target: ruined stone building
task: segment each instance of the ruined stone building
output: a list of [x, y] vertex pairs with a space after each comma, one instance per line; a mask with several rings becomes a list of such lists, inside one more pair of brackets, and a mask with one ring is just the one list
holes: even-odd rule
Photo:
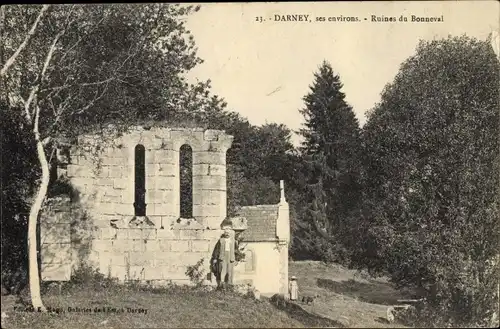
[[[180, 128], [149, 128], [136, 127], [107, 141], [102, 135], [82, 135], [76, 144], [71, 146], [65, 156], [59, 155], [59, 174], [67, 177], [78, 197], [76, 201], [65, 198], [49, 200], [41, 218], [41, 255], [42, 279], [48, 281], [69, 280], [73, 271], [82, 263], [98, 268], [100, 272], [123, 281], [134, 280], [163, 284], [170, 282], [189, 284], [186, 268], [202, 260], [205, 273], [209, 273], [209, 264], [213, 249], [222, 232], [220, 223], [227, 222], [226, 152], [231, 147], [233, 138], [222, 131]], [[246, 261], [238, 262], [235, 268], [235, 283], [251, 283], [264, 294], [286, 293], [288, 277], [289, 211], [282, 185], [280, 204], [242, 207], [240, 217], [229, 220], [235, 233], [242, 234]], [[192, 181], [183, 182], [182, 159], [189, 159]], [[188, 198], [187, 202], [181, 202], [181, 198]]]

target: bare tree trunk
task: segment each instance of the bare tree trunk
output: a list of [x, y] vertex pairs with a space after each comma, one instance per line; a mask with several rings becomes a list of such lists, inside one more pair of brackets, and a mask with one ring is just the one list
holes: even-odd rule
[[40, 290], [40, 284], [38, 262], [37, 237], [37, 224], [40, 211], [47, 193], [50, 177], [49, 166], [45, 152], [43, 143], [38, 130], [39, 107], [37, 106], [34, 125], [34, 132], [37, 150], [38, 159], [42, 169], [42, 177], [40, 185], [37, 192], [35, 200], [31, 207], [30, 211], [28, 227], [28, 245], [29, 267], [29, 283], [31, 296], [32, 306], [36, 309], [42, 312], [46, 312], [46, 309], [42, 302]]

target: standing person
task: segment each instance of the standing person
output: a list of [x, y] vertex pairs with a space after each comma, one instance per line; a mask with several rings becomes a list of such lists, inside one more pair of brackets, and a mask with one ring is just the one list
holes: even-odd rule
[[295, 276], [292, 276], [289, 284], [289, 288], [290, 300], [294, 301], [298, 300], [298, 296], [299, 290], [297, 281]]
[[235, 243], [230, 234], [228, 228], [225, 228], [223, 234], [217, 244], [214, 251], [215, 255], [216, 269], [218, 273], [216, 274], [218, 287], [229, 285], [233, 285], [233, 270], [235, 259]]

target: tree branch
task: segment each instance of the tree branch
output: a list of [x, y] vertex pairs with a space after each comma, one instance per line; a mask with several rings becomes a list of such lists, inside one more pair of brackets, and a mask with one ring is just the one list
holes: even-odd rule
[[40, 141], [39, 124], [40, 108], [37, 103], [37, 105], [35, 107], [34, 121], [33, 130], [35, 137], [36, 142]]
[[[57, 34], [52, 43], [47, 54], [39, 79], [38, 83], [32, 88], [28, 99], [25, 103], [25, 113], [27, 118], [30, 123], [31, 121], [31, 115], [29, 111], [30, 106], [37, 94], [40, 86], [45, 77], [45, 75], [51, 60], [56, 47], [56, 45], [59, 39], [65, 32], [65, 29]], [[37, 112], [39, 109], [37, 105]], [[35, 119], [36, 121], [36, 116]]]
[[[74, 44], [62, 55], [60, 60], [62, 61], [66, 57], [69, 52], [73, 50], [73, 49], [84, 39], [80, 36], [75, 44]], [[95, 30], [96, 30], [99, 25], [103, 22], [104, 18], [103, 16], [94, 26], [89, 32], [88, 30], [88, 34], [90, 34]]]
[[103, 90], [99, 96], [97, 96], [98, 94], [96, 91], [96, 95], [92, 101], [88, 104], [75, 111], [76, 114], [81, 114], [92, 106], [100, 99], [104, 96], [107, 91], [109, 83], [108, 83]]
[[[110, 78], [103, 80], [94, 82], [84, 83], [70, 84], [66, 84], [62, 86], [60, 86], [49, 88], [42, 90], [43, 91], [50, 91], [48, 90], [57, 91], [61, 91], [61, 90], [70, 88], [75, 87], [79, 87], [94, 86], [103, 84], [108, 83], [114, 79], [116, 78], [114, 77], [110, 77]], [[53, 95], [57, 95], [57, 92], [56, 94]]]
[[43, 6], [30, 30], [25, 37], [25, 38], [21, 44], [17, 49], [13, 55], [7, 60], [0, 71], [0, 77], [2, 77], [6, 74], [7, 70], [11, 67], [20, 53], [27, 45], [30, 39], [34, 34], [39, 23], [44, 14], [50, 6], [51, 5], [43, 5]]

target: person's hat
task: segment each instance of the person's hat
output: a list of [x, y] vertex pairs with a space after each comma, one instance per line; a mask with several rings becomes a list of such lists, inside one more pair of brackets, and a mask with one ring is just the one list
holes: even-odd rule
[[226, 229], [231, 229], [232, 227], [232, 220], [230, 218], [226, 218], [222, 221], [221, 225], [221, 229], [225, 230]]
[[294, 276], [291, 277], [292, 280], [297, 278]]

